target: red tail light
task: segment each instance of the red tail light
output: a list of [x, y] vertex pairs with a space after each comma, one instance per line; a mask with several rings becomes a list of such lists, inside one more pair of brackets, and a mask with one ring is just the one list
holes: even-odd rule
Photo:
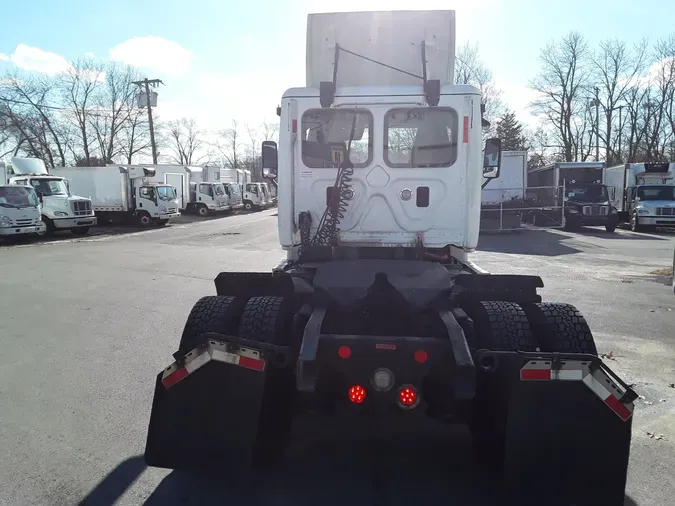
[[350, 402], [356, 404], [360, 404], [364, 402], [366, 397], [366, 392], [364, 388], [359, 385], [355, 385], [350, 388], [348, 394]]
[[421, 364], [425, 363], [428, 359], [428, 353], [424, 350], [419, 350], [415, 352], [414, 356], [414, 360], [419, 363]]
[[351, 350], [349, 346], [343, 345], [338, 348], [338, 356], [343, 359], [348, 359], [351, 355]]
[[400, 406], [404, 408], [409, 409], [413, 408], [418, 404], [419, 398], [417, 391], [413, 387], [409, 386], [405, 386], [400, 389], [398, 393], [398, 398]]

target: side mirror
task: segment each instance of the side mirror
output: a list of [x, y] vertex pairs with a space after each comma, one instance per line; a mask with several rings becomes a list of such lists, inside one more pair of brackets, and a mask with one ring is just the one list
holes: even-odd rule
[[483, 178], [490, 179], [498, 178], [500, 173], [501, 157], [501, 140], [497, 138], [490, 138], [486, 140], [484, 152]]
[[262, 177], [268, 179], [273, 179], [277, 178], [278, 162], [277, 144], [273, 141], [264, 141], [262, 144]]
[[37, 193], [38, 199], [41, 205], [42, 204], [44, 203], [43, 195], [42, 191], [38, 191]]

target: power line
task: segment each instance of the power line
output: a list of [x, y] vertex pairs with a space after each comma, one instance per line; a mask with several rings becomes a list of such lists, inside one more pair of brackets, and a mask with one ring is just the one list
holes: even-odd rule
[[[44, 109], [68, 112], [72, 114], [80, 113], [81, 110], [73, 108], [55, 106], [43, 104], [39, 104], [1, 97], [0, 98], [0, 102], [3, 102], [33, 107], [39, 110]], [[103, 111], [92, 109], [84, 109], [85, 115], [110, 118], [114, 117], [112, 112], [107, 111]], [[133, 110], [135, 108], [130, 107], [129, 110]]]

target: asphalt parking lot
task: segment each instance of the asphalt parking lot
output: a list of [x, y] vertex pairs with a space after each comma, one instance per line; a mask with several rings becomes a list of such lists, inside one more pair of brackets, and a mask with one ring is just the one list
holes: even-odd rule
[[[402, 439], [391, 449], [360, 440], [338, 445], [324, 440], [293, 455], [284, 473], [264, 484], [243, 478], [197, 477], [145, 467], [142, 459], [155, 374], [170, 362], [191, 305], [202, 296], [215, 293], [212, 280], [219, 271], [268, 271], [284, 256], [277, 243], [275, 210], [205, 220], [186, 218], [159, 230], [97, 229], [91, 237], [58, 236], [49, 241], [21, 241], [0, 247], [2, 313], [0, 335], [3, 351], [0, 361], [0, 446], [5, 452], [0, 469], [0, 505], [208, 505], [212, 504], [315, 505], [501, 504], [492, 485], [473, 471], [466, 432], [460, 428], [445, 432], [440, 443], [429, 433], [416, 440]], [[635, 234], [624, 229], [610, 235], [599, 229], [588, 229], [579, 234], [551, 230], [527, 231], [506, 235], [484, 235], [472, 260], [493, 273], [539, 274], [544, 280], [543, 299], [575, 304], [587, 317], [608, 364], [641, 394], [635, 416], [627, 505], [662, 506], [671, 503], [675, 488], [672, 464], [675, 460], [675, 299], [669, 280], [675, 237], [667, 234]]]

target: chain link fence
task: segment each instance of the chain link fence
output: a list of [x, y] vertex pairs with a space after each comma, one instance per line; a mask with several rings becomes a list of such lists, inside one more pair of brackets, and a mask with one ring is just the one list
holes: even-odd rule
[[528, 188], [518, 188], [482, 189], [482, 199], [480, 231], [510, 231], [531, 228], [560, 228], [564, 227], [565, 186], [543, 186]]

